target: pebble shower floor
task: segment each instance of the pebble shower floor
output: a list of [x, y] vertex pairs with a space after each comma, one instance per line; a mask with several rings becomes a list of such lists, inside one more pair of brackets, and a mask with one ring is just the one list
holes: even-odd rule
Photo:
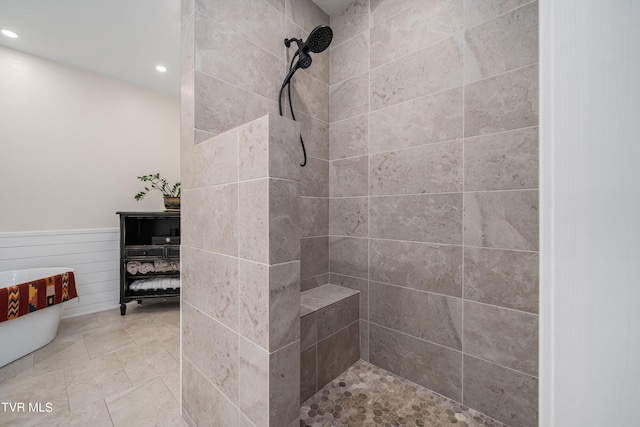
[[301, 409], [300, 427], [350, 426], [354, 427], [377, 426], [420, 426], [431, 427], [450, 426], [465, 427], [469, 426], [504, 427], [507, 426], [487, 416], [364, 361], [360, 360], [304, 403]]

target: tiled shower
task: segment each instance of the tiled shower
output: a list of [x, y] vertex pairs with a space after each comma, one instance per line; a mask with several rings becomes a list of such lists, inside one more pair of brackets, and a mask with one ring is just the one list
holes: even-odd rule
[[[299, 291], [307, 291], [328, 283], [359, 291], [360, 357], [385, 369], [510, 425], [537, 426], [538, 288], [538, 2], [483, 0], [355, 0], [341, 13], [329, 17], [310, 0], [182, 0], [182, 154], [185, 219], [191, 206], [199, 206], [192, 248], [186, 235], [184, 257], [196, 276], [184, 277], [183, 312], [203, 322], [183, 322], [183, 335], [193, 334], [212, 343], [183, 349], [183, 378], [193, 379], [191, 401], [182, 405], [195, 424], [207, 414], [234, 425], [260, 425], [255, 416], [261, 408], [240, 400], [245, 393], [242, 377], [243, 349], [264, 344], [241, 328], [248, 299], [242, 268], [242, 188], [257, 177], [242, 177], [243, 162], [257, 154], [242, 149], [242, 139], [231, 130], [268, 114], [277, 115], [277, 95], [292, 53], [281, 42], [286, 37], [305, 37], [316, 25], [330, 24], [335, 34], [330, 49], [313, 57], [313, 65], [293, 77], [293, 105], [307, 149], [308, 165], [299, 169], [299, 256], [285, 262], [299, 262]], [[288, 345], [303, 350], [293, 334], [278, 347], [261, 346], [272, 360]], [[279, 182], [279, 177], [267, 174], [258, 178]], [[230, 345], [219, 347], [223, 335]], [[265, 262], [269, 269], [280, 264]]]

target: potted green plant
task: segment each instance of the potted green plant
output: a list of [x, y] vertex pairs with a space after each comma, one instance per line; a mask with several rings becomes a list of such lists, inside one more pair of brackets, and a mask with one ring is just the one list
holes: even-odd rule
[[135, 195], [135, 199], [139, 201], [143, 199], [148, 192], [154, 190], [159, 190], [162, 194], [164, 199], [165, 209], [168, 211], [176, 211], [180, 210], [180, 197], [181, 193], [180, 182], [170, 185], [167, 180], [162, 177], [159, 173], [146, 175], [136, 177], [143, 182], [148, 183], [144, 190]]

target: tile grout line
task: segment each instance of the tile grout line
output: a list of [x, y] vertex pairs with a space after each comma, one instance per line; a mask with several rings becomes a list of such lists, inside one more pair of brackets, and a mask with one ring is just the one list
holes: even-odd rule
[[367, 362], [371, 359], [369, 350], [370, 346], [369, 335], [370, 299], [370, 288], [370, 277], [371, 253], [370, 249], [371, 245], [371, 183], [371, 118], [371, 27], [372, 29], [371, 21], [372, 17], [371, 8], [371, 0], [367, 0], [368, 24], [368, 35], [367, 76], [368, 81], [367, 86], [368, 103], [367, 110], [367, 171], [367, 251], [367, 276], [366, 280], [367, 298], [367, 331], [366, 344]]
[[462, 222], [461, 220], [462, 230], [461, 236], [462, 242], [462, 263], [461, 267], [462, 271], [461, 282], [462, 316], [461, 335], [461, 349], [462, 353], [461, 358], [461, 396], [460, 394], [461, 403], [464, 404], [464, 391], [465, 379], [464, 372], [465, 332], [465, 252], [465, 205], [464, 201], [465, 177], [465, 143], [464, 139], [465, 131], [465, 76], [464, 69], [465, 71], [466, 33], [466, 16], [464, 4], [463, 3], [462, 18], [463, 29], [462, 46], [462, 65], [461, 69], [462, 77], [462, 137], [462, 152], [461, 173], [463, 197], [462, 198]]

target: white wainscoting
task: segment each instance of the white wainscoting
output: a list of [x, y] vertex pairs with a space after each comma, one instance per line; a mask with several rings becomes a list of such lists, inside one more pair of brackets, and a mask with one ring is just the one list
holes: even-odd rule
[[97, 229], [4, 233], [0, 233], [0, 271], [59, 266], [71, 267], [75, 269], [76, 285], [79, 298], [64, 303], [63, 318], [71, 317], [117, 307], [119, 306], [119, 229]]

